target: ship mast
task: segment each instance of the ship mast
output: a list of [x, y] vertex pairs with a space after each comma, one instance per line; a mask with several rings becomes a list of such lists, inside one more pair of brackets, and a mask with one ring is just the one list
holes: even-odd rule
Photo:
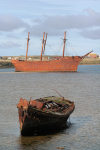
[[63, 59], [64, 57], [65, 48], [66, 40], [66, 32], [64, 32], [64, 39], [63, 52]]
[[30, 41], [29, 36], [30, 32], [28, 32], [27, 46], [26, 55], [26, 60], [27, 62], [27, 57], [28, 51], [29, 39]]
[[45, 35], [45, 31], [43, 34], [42, 47], [40, 60], [42, 61], [42, 54], [44, 54], [45, 48], [47, 37], [47, 32], [46, 34], [46, 38]]
[[47, 32], [46, 35], [44, 42], [44, 46], [43, 55], [45, 51], [45, 47], [47, 39]]

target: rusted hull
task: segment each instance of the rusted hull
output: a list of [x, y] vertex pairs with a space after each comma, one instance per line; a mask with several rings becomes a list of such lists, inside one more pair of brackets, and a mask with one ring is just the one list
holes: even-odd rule
[[56, 72], [60, 71], [60, 72], [64, 71], [75, 72], [77, 71], [77, 68], [79, 64], [82, 59], [82, 57], [76, 56], [72, 57], [67, 57], [61, 58], [57, 60], [43, 61], [26, 61], [12, 60], [12, 64], [14, 65], [15, 69], [15, 71], [24, 72]]
[[[45, 113], [34, 110], [33, 110], [30, 108], [28, 109], [28, 113], [25, 117], [24, 115], [23, 122], [23, 123], [19, 125], [23, 125], [21, 127], [21, 134], [24, 135], [32, 135], [36, 133], [38, 134], [48, 132], [55, 130], [59, 130], [65, 128], [66, 126], [66, 122], [72, 112], [73, 112], [74, 108], [73, 106], [67, 113], [68, 114], [64, 115], [61, 116], [47, 113], [47, 114]], [[21, 114], [21, 110], [19, 108], [19, 114]], [[31, 111], [31, 115], [30, 113]], [[20, 115], [19, 117], [21, 117]]]
[[[25, 136], [26, 135], [33, 135], [37, 133], [37, 134], [49, 132], [56, 130], [58, 130], [62, 129], [66, 127], [66, 122], [69, 117], [74, 110], [75, 107], [73, 102], [68, 101], [68, 105], [66, 102], [67, 105], [63, 104], [65, 105], [62, 104], [62, 107], [59, 107], [54, 105], [55, 108], [53, 108], [51, 107], [52, 110], [49, 108], [44, 107], [44, 105], [40, 105], [43, 103], [33, 100], [29, 102], [28, 101], [24, 99], [20, 99], [20, 101], [17, 106], [18, 108], [19, 118], [21, 134]], [[52, 98], [53, 97], [50, 97], [50, 101]], [[61, 109], [60, 111], [59, 113], [59, 109]], [[62, 109], [63, 107], [63, 111]], [[49, 104], [50, 106], [50, 103]], [[51, 104], [52, 106], [52, 103]], [[65, 107], [66, 106], [68, 107]]]

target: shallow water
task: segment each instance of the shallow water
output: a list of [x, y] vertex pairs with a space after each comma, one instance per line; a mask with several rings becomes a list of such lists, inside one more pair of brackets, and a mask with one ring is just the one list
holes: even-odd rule
[[[100, 65], [80, 65], [77, 73], [70, 73], [66, 72], [62, 73], [22, 73], [14, 72], [14, 69], [8, 68], [10, 69], [0, 69], [0, 150], [55, 150], [61, 148], [67, 150], [100, 150]], [[60, 132], [48, 135], [41, 136], [23, 137], [20, 134], [18, 118], [18, 114], [16, 106], [18, 102], [20, 97], [30, 99], [30, 97], [37, 98], [45, 96], [55, 95], [56, 97], [57, 93], [52, 89], [56, 89], [62, 95], [70, 100], [75, 101], [75, 110], [70, 117], [71, 125], [69, 128]]]

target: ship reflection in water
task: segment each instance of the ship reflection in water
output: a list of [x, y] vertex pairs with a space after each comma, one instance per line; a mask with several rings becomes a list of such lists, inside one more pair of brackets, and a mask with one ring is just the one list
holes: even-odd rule
[[19, 148], [23, 150], [27, 147], [28, 149], [32, 149], [30, 148], [38, 150], [36, 149], [38, 149], [42, 150], [40, 149], [45, 149], [46, 150], [46, 149], [50, 150], [52, 146], [52, 150], [53, 149], [57, 149], [58, 147], [62, 147], [66, 148], [66, 147], [64, 144], [63, 146], [61, 145], [55, 144], [57, 143], [52, 143], [52, 145], [51, 147], [50, 144], [51, 142], [56, 139], [57, 140], [60, 134], [63, 135], [61, 134], [65, 131], [61, 132], [57, 132], [59, 133], [55, 132], [54, 134], [43, 135], [39, 136], [34, 136], [28, 137], [24, 136], [20, 136], [18, 141], [17, 142], [19, 143], [20, 147]]

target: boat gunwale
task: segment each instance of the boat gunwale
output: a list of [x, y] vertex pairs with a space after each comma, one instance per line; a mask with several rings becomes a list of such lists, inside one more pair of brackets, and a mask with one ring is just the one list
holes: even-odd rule
[[45, 116], [45, 114], [50, 115], [62, 117], [64, 117], [68, 115], [69, 112], [69, 114], [74, 110], [75, 106], [74, 103], [70, 106], [68, 106], [70, 107], [66, 109], [66, 112], [62, 113], [64, 112], [58, 112], [50, 111], [46, 111], [40, 110], [31, 106], [31, 109], [40, 113], [44, 114]]

